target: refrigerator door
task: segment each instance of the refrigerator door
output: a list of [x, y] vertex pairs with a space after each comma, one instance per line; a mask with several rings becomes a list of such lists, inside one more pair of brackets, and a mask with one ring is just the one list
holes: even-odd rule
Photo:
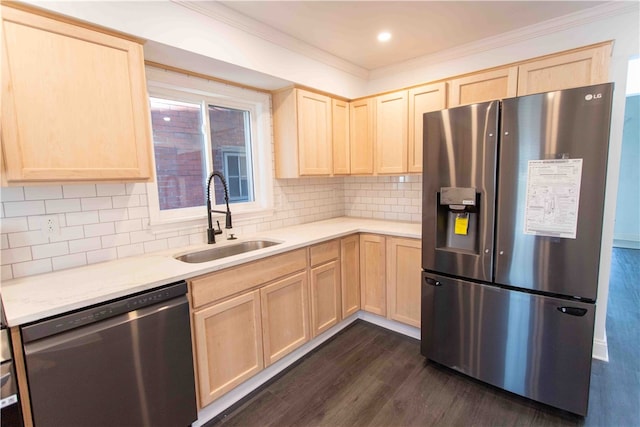
[[[592, 301], [596, 300], [609, 133], [613, 84], [598, 85], [503, 100], [500, 148], [497, 209], [495, 283], [571, 297], [580, 297]], [[567, 159], [581, 159], [581, 173], [569, 172], [568, 165], [556, 164], [547, 160]], [[573, 227], [575, 238], [565, 236]], [[529, 161], [548, 161], [536, 164]]]
[[427, 358], [483, 381], [517, 394], [581, 415], [586, 415], [587, 411], [591, 366], [592, 339], [595, 315], [595, 304], [571, 301], [458, 280], [436, 275], [423, 274], [422, 293], [422, 333], [421, 352]]
[[422, 232], [423, 240], [422, 265], [424, 269], [482, 281], [492, 281], [493, 236], [495, 195], [495, 171], [498, 130], [499, 102], [493, 101], [424, 114], [423, 169], [423, 211]]

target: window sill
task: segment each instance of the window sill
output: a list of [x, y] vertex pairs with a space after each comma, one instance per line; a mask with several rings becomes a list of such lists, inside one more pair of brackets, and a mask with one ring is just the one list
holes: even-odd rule
[[[158, 234], [176, 232], [182, 232], [190, 230], [198, 231], [207, 228], [207, 217], [204, 213], [201, 215], [185, 218], [165, 220], [158, 220], [149, 224], [149, 230], [154, 234]], [[271, 216], [275, 213], [275, 209], [271, 208], [259, 209], [234, 213], [232, 208], [232, 216], [234, 227], [241, 227], [245, 223], [253, 220], [267, 218]], [[224, 224], [225, 214], [216, 214], [212, 215], [213, 222], [220, 221]]]

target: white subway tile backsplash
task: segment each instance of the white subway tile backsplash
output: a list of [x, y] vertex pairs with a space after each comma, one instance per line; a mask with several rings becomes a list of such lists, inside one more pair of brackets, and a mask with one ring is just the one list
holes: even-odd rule
[[87, 252], [95, 250], [102, 248], [101, 239], [100, 237], [90, 237], [92, 238], [87, 238], [69, 241], [69, 252], [73, 254], [74, 253]]
[[98, 211], [89, 211], [85, 212], [75, 212], [66, 214], [66, 222], [68, 226], [81, 225], [100, 223]]
[[126, 208], [119, 209], [115, 209], [99, 210], [99, 216], [100, 222], [121, 221], [129, 219], [128, 217], [128, 213]]
[[144, 218], [148, 218], [149, 216], [148, 208], [146, 206], [142, 206], [140, 207], [131, 207], [127, 208], [128, 210], [128, 214], [130, 219]]
[[81, 206], [80, 199], [61, 199], [57, 200], [45, 200], [46, 212], [47, 214], [60, 213], [74, 212], [78, 212], [81, 210]]
[[19, 201], [17, 202], [4, 202], [5, 215], [7, 218], [34, 215], [38, 215], [45, 214], [45, 205], [44, 201]]
[[84, 232], [84, 228], [81, 226], [74, 226], [70, 227], [59, 227], [59, 234], [54, 234], [49, 236], [50, 243], [51, 242], [67, 241], [72, 240], [81, 239], [85, 237]]
[[131, 243], [137, 243], [150, 241], [155, 239], [155, 237], [151, 231], [147, 230], [144, 230], [140, 231], [130, 232], [131, 239]]
[[66, 225], [66, 220], [64, 214], [54, 214], [50, 215], [41, 215], [31, 216], [27, 217], [29, 230], [41, 230], [46, 229], [46, 223], [48, 219], [53, 219], [57, 221], [58, 227], [62, 227]]
[[140, 255], [144, 254], [144, 246], [142, 243], [128, 245], [116, 247], [118, 258], [123, 258], [131, 256]]
[[13, 248], [29, 246], [42, 244], [49, 243], [49, 238], [44, 232], [40, 230], [32, 231], [14, 233], [9, 233], [8, 235], [9, 247]]
[[146, 253], [155, 252], [168, 249], [168, 243], [167, 239], [159, 239], [151, 241], [145, 242], [144, 241], [143, 247], [144, 245], [144, 252]]
[[3, 233], [19, 232], [24, 231], [28, 231], [29, 229], [27, 217], [17, 217], [13, 218], [3, 218], [0, 222], [0, 231]]
[[12, 265], [13, 274], [14, 278], [22, 277], [50, 272], [52, 271], [52, 264], [50, 258], [49, 258], [19, 263]]
[[182, 247], [187, 246], [190, 244], [189, 240], [189, 236], [178, 236], [176, 237], [172, 237], [167, 239], [167, 244], [168, 248], [178, 248]]
[[133, 194], [145, 195], [145, 199], [146, 198], [147, 190], [147, 184], [141, 183], [127, 183], [126, 186], [126, 194], [132, 195]]
[[76, 253], [78, 254], [67, 255], [55, 257], [52, 258], [53, 271], [76, 267], [82, 266], [87, 264], [87, 258], [85, 253]]
[[32, 259], [30, 247], [21, 247], [19, 248], [2, 250], [0, 254], [0, 261], [2, 265], [14, 264], [20, 262], [27, 261]]
[[7, 249], [9, 248], [8, 237], [6, 234], [1, 234], [0, 237], [0, 249]]
[[25, 200], [23, 187], [0, 187], [0, 201], [5, 202], [20, 201]]
[[65, 255], [69, 253], [68, 242], [59, 242], [57, 243], [53, 243], [41, 245], [36, 245], [31, 247], [32, 254], [34, 261], [35, 259], [50, 258], [56, 256]]
[[87, 263], [90, 264], [114, 260], [118, 258], [118, 254], [116, 248], [109, 248], [105, 249], [90, 251], [86, 253], [87, 259]]
[[115, 227], [116, 233], [120, 233], [143, 230], [142, 219], [131, 219], [133, 220], [119, 221], [115, 221]]
[[112, 197], [94, 197], [92, 198], [81, 198], [81, 205], [82, 211], [91, 211], [103, 209], [112, 209]]
[[64, 199], [65, 198], [81, 198], [94, 197], [97, 195], [96, 190], [96, 184], [90, 184], [84, 185], [62, 185]]
[[41, 200], [58, 199], [62, 198], [62, 186], [28, 186], [24, 188], [24, 192], [25, 200]]
[[[2, 234], [4, 277], [33, 274], [115, 259], [206, 242], [206, 226], [177, 231], [153, 234], [148, 226], [147, 185], [143, 183], [102, 184], [51, 186], [25, 190], [18, 186], [1, 196], [3, 213], [11, 218], [2, 219], [0, 227]], [[421, 218], [421, 178], [410, 176], [392, 177], [377, 177], [312, 178], [273, 180], [274, 210], [270, 216], [236, 220], [233, 232], [240, 237], [257, 232], [339, 216], [372, 217], [419, 222]], [[45, 213], [57, 212], [60, 229], [60, 234], [46, 237], [40, 230], [40, 221]], [[48, 256], [32, 262], [32, 249], [34, 258]], [[29, 197], [39, 200], [25, 200], [25, 195]], [[12, 247], [12, 243], [26, 246]], [[66, 243], [68, 252], [63, 254], [64, 248]], [[15, 270], [7, 266], [17, 266]]]
[[125, 184], [97, 184], [96, 187], [98, 196], [118, 196], [127, 194]]
[[0, 281], [5, 281], [13, 279], [12, 265], [2, 265], [0, 269]]
[[89, 237], [101, 236], [115, 233], [115, 227], [113, 222], [108, 222], [106, 223], [83, 225], [86, 238]]
[[131, 244], [131, 241], [129, 233], [122, 233], [120, 234], [107, 235], [101, 237], [102, 247], [106, 248], [114, 247]]
[[141, 205], [140, 200], [140, 196], [136, 194], [135, 195], [117, 196], [112, 197], [113, 204], [113, 208], [117, 208], [136, 207]]

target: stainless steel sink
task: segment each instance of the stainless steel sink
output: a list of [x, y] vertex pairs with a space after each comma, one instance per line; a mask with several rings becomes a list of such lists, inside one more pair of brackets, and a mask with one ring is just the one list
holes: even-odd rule
[[239, 243], [222, 246], [185, 254], [175, 257], [177, 260], [189, 263], [200, 263], [219, 259], [260, 249], [279, 244], [279, 242], [264, 240], [257, 240], [253, 241], [247, 241]]

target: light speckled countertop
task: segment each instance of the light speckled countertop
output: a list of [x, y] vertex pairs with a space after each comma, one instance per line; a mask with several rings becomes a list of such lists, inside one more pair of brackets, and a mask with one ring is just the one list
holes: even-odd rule
[[[167, 284], [200, 275], [331, 239], [359, 232], [366, 232], [412, 238], [421, 238], [421, 224], [374, 220], [358, 218], [341, 217], [328, 220], [294, 226], [245, 236], [233, 241], [221, 241], [215, 245], [200, 245], [174, 249], [61, 271], [11, 280], [3, 283], [1, 293], [8, 326], [15, 326], [35, 321]], [[256, 239], [274, 240], [282, 243], [270, 247], [203, 263], [191, 264], [175, 260], [174, 256], [189, 252]]]

